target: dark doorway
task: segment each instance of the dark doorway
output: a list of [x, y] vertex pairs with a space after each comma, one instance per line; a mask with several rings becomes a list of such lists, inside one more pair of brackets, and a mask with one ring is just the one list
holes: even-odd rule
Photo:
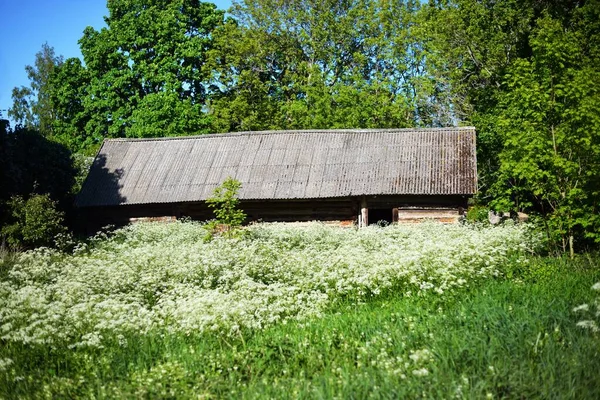
[[388, 224], [391, 224], [393, 220], [393, 213], [392, 209], [368, 209], [368, 220], [370, 225], [379, 223], [382, 221]]

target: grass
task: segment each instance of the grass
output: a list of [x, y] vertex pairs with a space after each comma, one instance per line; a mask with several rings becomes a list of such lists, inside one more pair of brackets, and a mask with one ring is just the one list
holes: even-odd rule
[[0, 396], [7, 398], [64, 398], [87, 397], [112, 398], [478, 398], [600, 398], [600, 337], [575, 326], [579, 318], [571, 308], [594, 298], [590, 288], [600, 277], [600, 271], [592, 259], [569, 260], [531, 257], [529, 267], [512, 271], [512, 277], [483, 280], [474, 285], [440, 295], [431, 292], [410, 296], [390, 292], [358, 303], [343, 300], [330, 307], [321, 318], [280, 323], [262, 330], [242, 330], [234, 337], [209, 333], [187, 334], [156, 331], [150, 334], [106, 337], [103, 348], [67, 348], [9, 342], [0, 345], [0, 360], [11, 359], [13, 364], [0, 368]]

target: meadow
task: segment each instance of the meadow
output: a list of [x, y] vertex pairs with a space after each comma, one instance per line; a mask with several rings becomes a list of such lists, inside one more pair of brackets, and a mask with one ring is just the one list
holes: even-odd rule
[[0, 278], [0, 398], [382, 398], [600, 398], [600, 338], [597, 331], [597, 292], [600, 275], [596, 256], [581, 256], [574, 260], [541, 257], [542, 237], [526, 225], [497, 226], [425, 224], [357, 229], [331, 227], [319, 224], [302, 227], [279, 224], [260, 224], [245, 228], [230, 238], [211, 235], [204, 224], [190, 222], [137, 224], [81, 242], [70, 252], [42, 248], [2, 259]]

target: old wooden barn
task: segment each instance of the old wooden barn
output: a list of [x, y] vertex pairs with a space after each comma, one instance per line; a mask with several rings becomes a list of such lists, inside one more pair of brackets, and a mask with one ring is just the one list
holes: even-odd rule
[[238, 195], [250, 221], [353, 221], [363, 225], [379, 221], [412, 220], [427, 217], [448, 221], [455, 220], [467, 205], [467, 199], [476, 192], [475, 130], [471, 127], [455, 128], [350, 130], [322, 130], [246, 132], [160, 139], [106, 139], [96, 157], [76, 203], [89, 230], [108, 224], [122, 224], [136, 218], [153, 217], [211, 219], [213, 214], [204, 202], [227, 177], [233, 177], [243, 184]]

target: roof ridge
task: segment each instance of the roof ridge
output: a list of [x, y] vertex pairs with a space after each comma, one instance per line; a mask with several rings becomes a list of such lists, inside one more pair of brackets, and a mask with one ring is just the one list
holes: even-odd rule
[[248, 131], [221, 133], [210, 133], [197, 135], [147, 138], [105, 138], [103, 142], [132, 142], [155, 141], [186, 140], [215, 138], [213, 137], [231, 137], [255, 135], [295, 134], [325, 133], [330, 134], [361, 133], [377, 133], [375, 132], [393, 133], [423, 131], [427, 132], [438, 131], [450, 131], [461, 130], [466, 131], [475, 130], [475, 126], [463, 126], [459, 127], [446, 127], [424, 128], [384, 128], [380, 129], [376, 128], [354, 129], [314, 129], [292, 130], [278, 130], [256, 131]]

